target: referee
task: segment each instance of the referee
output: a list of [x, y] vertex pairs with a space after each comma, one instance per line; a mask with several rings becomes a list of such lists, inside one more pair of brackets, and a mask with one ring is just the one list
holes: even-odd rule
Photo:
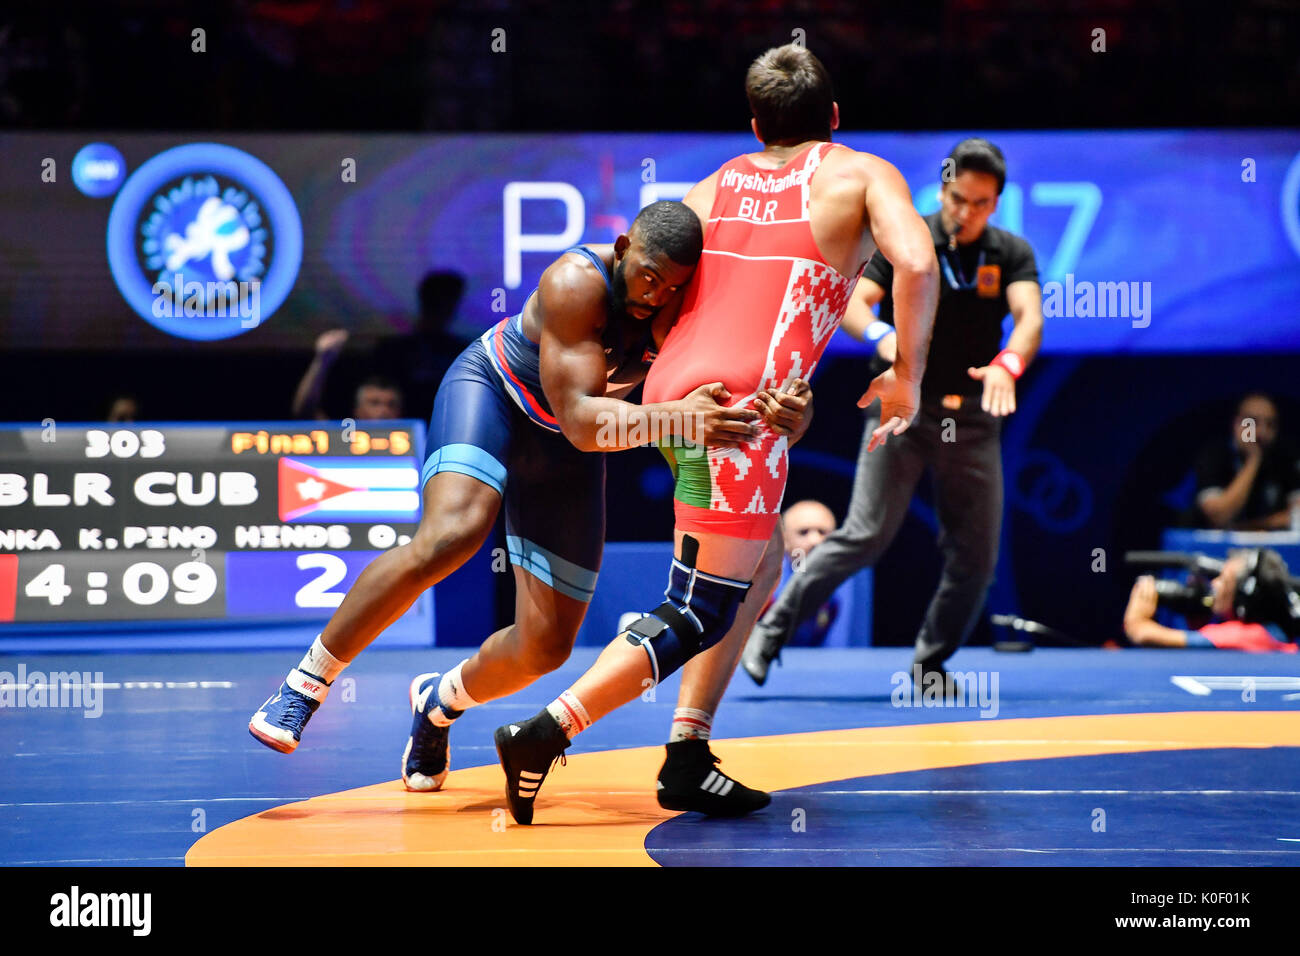
[[[924, 468], [932, 469], [943, 573], [915, 643], [913, 679], [939, 675], [948, 693], [953, 688], [942, 666], [971, 632], [996, 566], [1003, 502], [1000, 442], [1001, 418], [1015, 411], [1015, 383], [1040, 348], [1043, 320], [1037, 270], [1032, 249], [1024, 239], [988, 225], [1006, 181], [1006, 165], [1002, 152], [988, 140], [973, 138], [958, 143], [943, 164], [940, 211], [927, 217], [941, 270], [940, 293], [917, 418], [909, 429], [868, 454], [868, 439], [880, 423], [879, 405], [867, 418], [846, 522], [818, 546], [753, 630], [741, 660], [746, 671], [761, 686], [771, 663], [802, 621], [814, 614], [842, 582], [865, 566], [874, 565], [895, 537]], [[876, 342], [878, 358], [889, 364], [895, 359], [891, 265], [878, 251], [864, 268], [842, 326], [858, 339]], [[1015, 322], [1006, 348], [999, 350], [1008, 311]], [[870, 308], [880, 303], [880, 319], [876, 322]]]

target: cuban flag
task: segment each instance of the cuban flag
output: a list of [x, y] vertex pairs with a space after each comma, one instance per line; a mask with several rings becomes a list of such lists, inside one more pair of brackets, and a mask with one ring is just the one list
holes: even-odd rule
[[419, 470], [412, 457], [391, 459], [331, 457], [307, 459], [284, 457], [278, 461], [278, 508], [280, 521], [363, 522], [418, 523], [420, 516]]

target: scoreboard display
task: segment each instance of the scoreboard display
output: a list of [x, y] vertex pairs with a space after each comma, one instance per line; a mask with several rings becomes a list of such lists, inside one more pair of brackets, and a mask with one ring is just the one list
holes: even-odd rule
[[[424, 440], [422, 421], [85, 424], [46, 423], [0, 427], [0, 632], [110, 622], [227, 622], [234, 626], [328, 619], [360, 572], [380, 552], [409, 542], [421, 519], [420, 473]], [[426, 592], [410, 612], [432, 632], [431, 602]]]

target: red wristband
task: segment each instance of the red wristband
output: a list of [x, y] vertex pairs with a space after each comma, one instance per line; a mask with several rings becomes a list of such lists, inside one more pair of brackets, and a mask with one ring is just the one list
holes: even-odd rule
[[1004, 349], [988, 364], [999, 366], [1012, 375], [1013, 379], [1018, 379], [1023, 373], [1025, 366], [1023, 358], [1017, 353], [1008, 349]]

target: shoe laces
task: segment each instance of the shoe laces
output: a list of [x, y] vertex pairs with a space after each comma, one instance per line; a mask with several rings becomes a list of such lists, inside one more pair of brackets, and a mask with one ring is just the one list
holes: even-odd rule
[[299, 695], [290, 695], [286, 702], [286, 715], [287, 721], [299, 726], [305, 723], [311, 715], [312, 710], [308, 702], [309, 698]]

